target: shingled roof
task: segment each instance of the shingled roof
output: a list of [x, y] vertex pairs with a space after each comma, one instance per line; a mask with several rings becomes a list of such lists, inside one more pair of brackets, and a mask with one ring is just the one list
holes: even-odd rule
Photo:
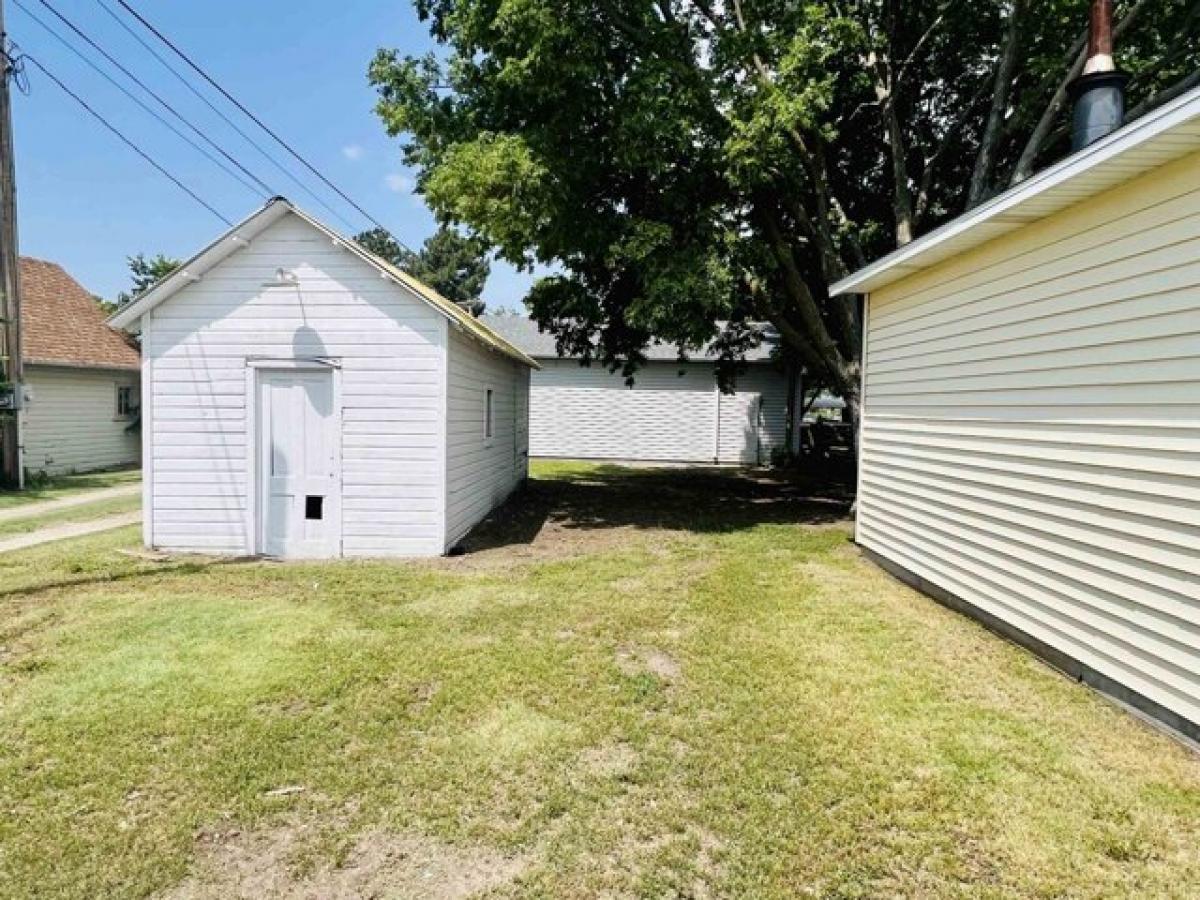
[[26, 365], [40, 364], [119, 369], [139, 369], [140, 354], [124, 335], [108, 326], [103, 312], [90, 294], [57, 263], [22, 256], [20, 263], [22, 310], [22, 355]]
[[[479, 320], [510, 343], [534, 359], [551, 359], [558, 358], [555, 336], [542, 330], [536, 322], [519, 315], [492, 315], [481, 316]], [[765, 362], [771, 360], [779, 342], [779, 335], [771, 326], [762, 325], [760, 329], [762, 338], [759, 344], [746, 352], [744, 358], [746, 362]], [[655, 341], [642, 350], [648, 361], [678, 361], [681, 354], [677, 345]], [[710, 346], [688, 353], [690, 362], [712, 362], [717, 355]]]

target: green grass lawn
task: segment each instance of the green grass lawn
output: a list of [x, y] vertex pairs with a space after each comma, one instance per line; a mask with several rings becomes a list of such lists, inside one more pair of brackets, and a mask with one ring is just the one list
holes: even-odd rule
[[117, 551], [137, 544], [135, 528], [0, 556], [0, 894], [16, 897], [263, 897], [267, 896], [496, 897], [1183, 897], [1200, 893], [1200, 758], [967, 620], [906, 589], [858, 557], [837, 496], [813, 496], [805, 484], [728, 474], [560, 465], [540, 468], [529, 494], [471, 537], [465, 555], [435, 562], [302, 564], [132, 558]]
[[40, 529], [63, 524], [89, 521], [111, 515], [134, 511], [140, 508], [142, 499], [139, 493], [128, 496], [115, 497], [63, 508], [58, 510], [9, 519], [0, 519], [0, 540]]
[[54, 477], [20, 492], [0, 490], [0, 511], [30, 503], [67, 497], [87, 491], [138, 483], [141, 478], [141, 469], [122, 469], [113, 471]]

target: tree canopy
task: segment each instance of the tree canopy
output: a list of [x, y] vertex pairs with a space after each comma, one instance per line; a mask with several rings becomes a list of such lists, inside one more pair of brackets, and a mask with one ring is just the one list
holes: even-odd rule
[[168, 257], [160, 253], [148, 258], [143, 252], [126, 258], [131, 278], [131, 290], [119, 292], [115, 304], [100, 303], [107, 312], [111, 312], [127, 303], [172, 273], [181, 265], [183, 261]]
[[[1088, 0], [1009, 0], [992, 4], [868, 0], [415, 0], [418, 12], [444, 53], [416, 58], [381, 49], [369, 69], [387, 131], [403, 137], [406, 160], [418, 169], [418, 189], [441, 219], [464, 224], [515, 265], [551, 264], [562, 273], [538, 281], [527, 299], [534, 317], [557, 336], [560, 348], [632, 372], [652, 337], [697, 349], [713, 338], [730, 365], [753, 339], [745, 323], [766, 319], [782, 333], [787, 352], [852, 403], [857, 395], [861, 328], [854, 303], [828, 297], [828, 285], [843, 274], [1014, 184], [1067, 151], [1067, 86], [1082, 68]], [[1118, 4], [1118, 62], [1131, 73], [1130, 114], [1135, 116], [1197, 82], [1199, 4], [1193, 0], [1129, 0]]]
[[376, 228], [357, 235], [355, 240], [367, 250], [408, 272], [475, 316], [480, 315], [485, 307], [481, 298], [490, 270], [489, 250], [486, 242], [478, 238], [465, 235], [453, 227], [441, 226], [415, 253], [402, 248], [384, 229]]

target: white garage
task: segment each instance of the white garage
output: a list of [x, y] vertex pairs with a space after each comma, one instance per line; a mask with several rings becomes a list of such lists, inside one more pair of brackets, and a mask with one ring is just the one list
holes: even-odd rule
[[1040, 653], [1065, 670], [1197, 739], [1200, 733], [1200, 92], [1192, 92], [1081, 151], [977, 209], [834, 286], [834, 292], [868, 294], [857, 540], [893, 571]]
[[290, 557], [442, 555], [527, 478], [529, 373], [538, 364], [428, 287], [345, 239], [279, 197], [224, 235], [113, 317], [114, 326], [141, 332], [145, 544], [164, 549]]
[[681, 362], [676, 347], [659, 344], [646, 349], [647, 362], [637, 370], [631, 386], [619, 372], [613, 373], [600, 365], [582, 366], [577, 358], [558, 357], [553, 336], [539, 331], [536, 323], [518, 316], [484, 316], [484, 322], [542, 365], [531, 377], [530, 450], [532, 457], [670, 462], [694, 462], [756, 465], [770, 463], [773, 454], [787, 447], [790, 417], [789, 407], [800, 408], [799, 378], [773, 360], [774, 340], [770, 334], [748, 356], [745, 370], [738, 375], [733, 393], [718, 390], [714, 360], [702, 354]]

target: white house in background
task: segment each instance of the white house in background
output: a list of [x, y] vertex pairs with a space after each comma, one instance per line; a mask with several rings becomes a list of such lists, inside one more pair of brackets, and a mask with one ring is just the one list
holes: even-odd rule
[[529, 372], [538, 364], [437, 293], [340, 236], [282, 198], [276, 198], [112, 317], [116, 326], [139, 330], [143, 341], [144, 535], [146, 545], [169, 549], [295, 557], [442, 555], [526, 479]]
[[1200, 737], [1200, 91], [1187, 94], [1066, 159], [997, 198], [833, 286], [834, 292], [867, 294], [863, 420], [856, 540], [888, 568], [1047, 657], [1061, 668], [1195, 738]]
[[[483, 316], [489, 326], [542, 365], [532, 376], [529, 444], [532, 457], [744, 464], [769, 464], [774, 452], [786, 449], [790, 423], [799, 419], [789, 408], [800, 409], [799, 377], [771, 358], [777, 339], [769, 332], [760, 345], [748, 354], [745, 370], [737, 377], [735, 393], [725, 395], [717, 387], [714, 357], [703, 353], [681, 362], [675, 345], [655, 344], [646, 349], [647, 363], [637, 370], [632, 387], [619, 372], [611, 373], [602, 365], [581, 366], [579, 359], [558, 356], [554, 337], [523, 316]], [[792, 428], [793, 451], [797, 446], [799, 428]]]
[[140, 458], [140, 437], [135, 426], [139, 402], [138, 388], [139, 352], [127, 338], [105, 325], [104, 315], [94, 298], [57, 263], [22, 256], [19, 262], [21, 291], [22, 347], [27, 402], [22, 413], [22, 462], [27, 471], [51, 475], [136, 465]]

